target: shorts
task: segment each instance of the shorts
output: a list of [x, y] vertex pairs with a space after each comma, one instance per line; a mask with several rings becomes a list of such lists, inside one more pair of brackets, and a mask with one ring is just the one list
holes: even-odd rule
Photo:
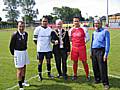
[[44, 59], [44, 55], [46, 59], [50, 59], [54, 56], [52, 56], [52, 52], [50, 51], [48, 52], [37, 52], [37, 59], [39, 60], [43, 60]]
[[87, 59], [86, 50], [86, 46], [84, 46], [76, 47], [72, 46], [71, 56], [71, 60], [76, 61], [78, 61], [78, 59], [82, 61], [86, 61]]
[[14, 61], [16, 69], [17, 68], [21, 68], [25, 66], [23, 65], [26, 65], [30, 63], [28, 56], [28, 54], [26, 50], [22, 51], [16, 50], [14, 52]]

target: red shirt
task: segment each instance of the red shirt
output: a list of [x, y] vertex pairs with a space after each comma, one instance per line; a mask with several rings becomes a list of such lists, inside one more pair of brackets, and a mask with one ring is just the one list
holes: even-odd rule
[[81, 28], [72, 28], [71, 32], [72, 42], [72, 46], [74, 47], [85, 46], [85, 34], [83, 29]]

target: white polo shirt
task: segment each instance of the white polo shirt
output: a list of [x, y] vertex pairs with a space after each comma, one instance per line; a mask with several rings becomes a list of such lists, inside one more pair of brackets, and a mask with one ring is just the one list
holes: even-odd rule
[[37, 52], [47, 52], [52, 51], [51, 40], [51, 35], [52, 29], [50, 27], [44, 28], [40, 26], [39, 26], [35, 28], [34, 32], [34, 36], [33, 40], [37, 40]]

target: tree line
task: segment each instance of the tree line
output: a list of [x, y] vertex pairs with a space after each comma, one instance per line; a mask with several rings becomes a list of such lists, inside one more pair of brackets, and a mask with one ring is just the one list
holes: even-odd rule
[[[25, 21], [27, 22], [25, 23], [32, 23], [39, 13], [38, 9], [34, 9], [34, 7], [36, 4], [35, 0], [3, 0], [5, 6], [6, 6], [3, 10], [4, 12], [8, 12], [7, 13], [5, 17], [9, 19], [6, 21], [9, 21], [16, 22], [19, 17], [21, 13], [20, 12], [20, 8], [22, 12], [23, 15], [25, 15], [21, 18]], [[81, 11], [77, 8], [72, 8], [65, 6], [60, 7], [62, 8], [58, 7], [53, 7], [53, 12], [49, 15], [43, 15], [48, 17], [49, 23], [54, 23], [56, 19], [61, 19], [65, 22], [63, 23], [70, 23], [72, 22], [72, 18], [75, 16], [79, 17], [80, 19], [80, 21], [93, 21], [94, 18], [91, 16], [88, 18], [84, 18], [81, 13]], [[1, 16], [0, 18], [0, 22], [2, 20]]]

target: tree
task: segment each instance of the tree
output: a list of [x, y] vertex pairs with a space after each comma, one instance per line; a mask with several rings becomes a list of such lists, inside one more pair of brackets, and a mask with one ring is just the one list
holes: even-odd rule
[[77, 8], [72, 8], [64, 6], [62, 6], [62, 8], [57, 7], [53, 7], [53, 11], [52, 15], [54, 15], [61, 19], [65, 21], [65, 23], [69, 23], [72, 22], [73, 17], [76, 16], [80, 18], [80, 20], [84, 20], [84, 19], [81, 14], [81, 11]]
[[17, 20], [19, 16], [20, 13], [18, 9], [16, 8], [19, 6], [19, 2], [16, 0], [3, 0], [5, 6], [6, 4], [6, 6], [3, 10], [3, 11], [7, 11], [6, 19], [7, 17], [9, 21], [13, 21], [13, 22]]
[[94, 21], [94, 17], [90, 16], [89, 17], [89, 21], [93, 22]]
[[39, 14], [38, 9], [35, 10], [33, 9], [36, 3], [35, 4], [35, 0], [19, 0], [20, 5], [22, 9], [23, 14], [25, 15], [24, 18], [24, 20], [26, 16], [27, 17], [30, 17], [28, 18], [25, 19], [28, 19], [27, 21], [29, 21], [26, 23], [31, 23], [33, 19], [33, 18], [37, 18], [37, 14]]

